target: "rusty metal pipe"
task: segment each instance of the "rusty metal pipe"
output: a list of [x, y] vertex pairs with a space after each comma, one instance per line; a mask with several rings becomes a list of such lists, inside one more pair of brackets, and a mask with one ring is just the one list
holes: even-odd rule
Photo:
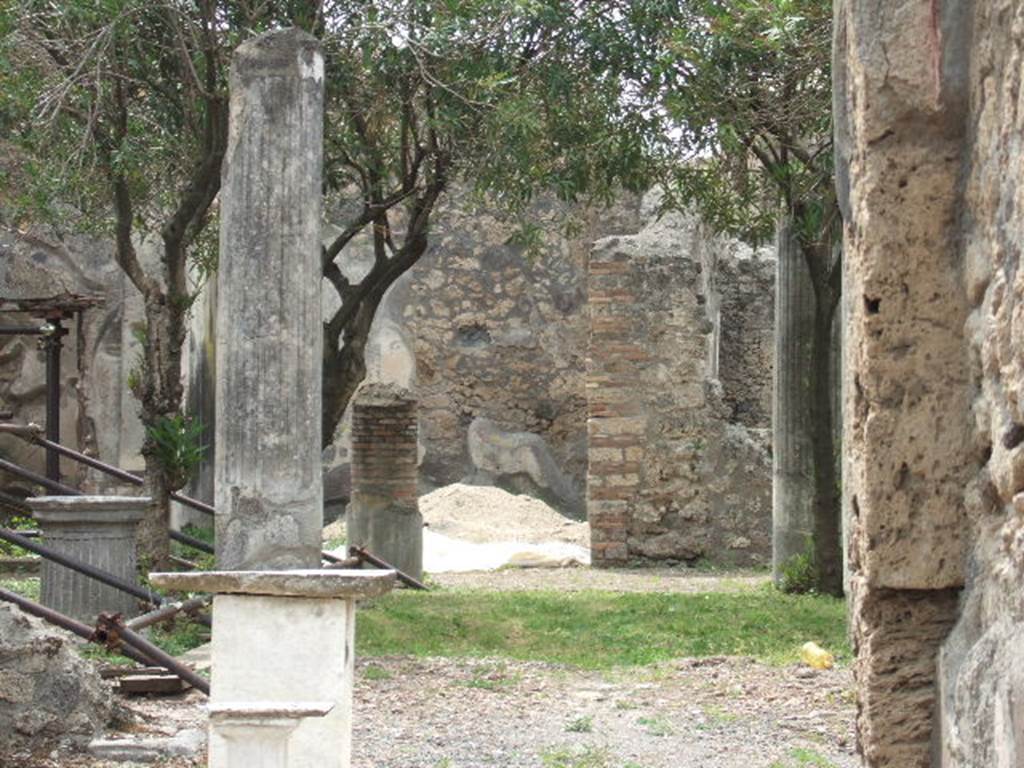
[[[34, 602], [23, 596], [6, 589], [0, 588], [0, 599], [16, 605], [25, 612], [33, 615], [89, 641], [94, 641], [94, 628], [56, 611]], [[154, 661], [129, 647], [117, 649], [122, 655], [145, 666], [152, 666]]]
[[96, 631], [97, 637], [116, 648], [126, 643], [137, 651], [150, 657], [159, 665], [164, 667], [208, 696], [210, 692], [209, 682], [190, 668], [182, 664], [176, 659], [126, 626], [120, 614], [101, 613], [98, 618]]
[[192, 613], [209, 604], [213, 597], [203, 596], [166, 605], [158, 609], [132, 619], [124, 624], [128, 628], [137, 631], [156, 623], [172, 618], [181, 612]]
[[208, 554], [214, 554], [214, 548], [205, 542], [175, 530], [171, 529], [169, 533], [171, 539]]
[[[111, 476], [134, 485], [141, 486], [146, 482], [142, 477], [79, 452], [41, 436], [39, 427], [33, 425], [0, 425], [0, 432], [8, 432], [40, 446], [65, 456], [73, 460], [101, 471]], [[170, 497], [175, 500], [199, 511], [211, 515], [215, 514], [214, 508], [208, 504], [176, 492], [170, 492]]]
[[82, 495], [82, 492], [78, 490], [66, 485], [30, 471], [4, 459], [0, 459], [0, 468], [24, 479], [47, 488], [47, 489], [55, 492], [59, 495], [71, 495], [73, 496]]
[[395, 571], [397, 579], [408, 586], [418, 590], [429, 591], [429, 588], [421, 582], [399, 570], [389, 563], [377, 557], [362, 547], [354, 546], [349, 546], [349, 552], [350, 556], [354, 556], [379, 568]]
[[167, 601], [164, 597], [152, 591], [126, 581], [114, 575], [49, 548], [7, 529], [0, 529], [0, 539], [16, 545], [20, 547], [117, 589], [158, 606], [162, 605]]

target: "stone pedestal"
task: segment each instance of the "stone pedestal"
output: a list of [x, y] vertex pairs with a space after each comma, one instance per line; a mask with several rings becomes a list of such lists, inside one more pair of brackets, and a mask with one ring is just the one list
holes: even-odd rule
[[[51, 496], [26, 499], [42, 533], [42, 543], [64, 554], [133, 583], [137, 575], [136, 552], [136, 529], [150, 500], [143, 497], [95, 496]], [[92, 623], [100, 612], [119, 612], [127, 617], [137, 614], [137, 599], [112, 587], [43, 558], [41, 569], [41, 601], [43, 605], [87, 623]]]
[[[153, 585], [172, 590], [215, 593], [213, 608], [210, 768], [232, 768], [243, 764], [231, 755], [231, 740], [248, 750], [238, 738], [239, 717], [251, 726], [250, 717], [236, 714], [247, 708], [264, 711], [271, 705], [301, 709], [305, 701], [332, 705], [322, 716], [301, 715], [289, 737], [286, 728], [261, 732], [265, 741], [275, 742], [276, 760], [285, 759], [287, 768], [349, 768], [351, 745], [351, 706], [353, 686], [355, 609], [357, 599], [381, 595], [394, 587], [393, 571], [298, 570], [294, 571], [228, 571], [150, 574]], [[218, 710], [238, 715], [218, 717]]]
[[422, 579], [423, 521], [418, 509], [417, 488], [418, 455], [416, 401], [408, 391], [393, 385], [370, 384], [360, 388], [353, 405], [352, 434], [352, 495], [347, 520], [347, 535], [349, 544], [362, 547], [415, 579]]
[[215, 461], [216, 553], [219, 567], [237, 569], [311, 568], [319, 566], [322, 523], [321, 434], [321, 371], [322, 347], [320, 258], [323, 62], [316, 39], [297, 29], [271, 32], [240, 45], [231, 59], [230, 136], [220, 195], [220, 252], [217, 277], [217, 307]]
[[289, 768], [289, 741], [292, 733], [303, 719], [324, 717], [334, 709], [333, 702], [302, 702], [292, 704], [259, 703], [233, 704], [227, 703], [213, 704], [209, 707], [211, 726], [209, 765], [225, 766], [229, 768]]

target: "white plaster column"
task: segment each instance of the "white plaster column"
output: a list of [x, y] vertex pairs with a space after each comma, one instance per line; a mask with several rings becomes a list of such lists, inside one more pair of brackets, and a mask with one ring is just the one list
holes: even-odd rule
[[[214, 593], [212, 646], [211, 711], [239, 711], [242, 706], [294, 705], [298, 702], [326, 702], [333, 707], [321, 717], [300, 719], [287, 741], [287, 768], [349, 768], [351, 749], [351, 710], [354, 670], [354, 640], [356, 600], [385, 594], [394, 586], [394, 571], [338, 570], [299, 570], [291, 571], [226, 571], [150, 574], [153, 585], [170, 590]], [[212, 748], [217, 739], [230, 739], [230, 729], [220, 733], [216, 716], [211, 719], [211, 768], [235, 768], [235, 764], [221, 759], [228, 751]], [[262, 732], [269, 745], [281, 736], [271, 731]]]

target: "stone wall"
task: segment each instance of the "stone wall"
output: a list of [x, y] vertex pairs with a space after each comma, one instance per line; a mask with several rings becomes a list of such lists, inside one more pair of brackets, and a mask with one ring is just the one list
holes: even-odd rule
[[[50, 298], [69, 294], [95, 297], [102, 303], [63, 323], [70, 332], [64, 339], [61, 361], [61, 442], [130, 469], [142, 468], [139, 452], [143, 436], [135, 402], [125, 386], [138, 346], [133, 334], [133, 318], [138, 318], [137, 296], [114, 262], [110, 242], [84, 236], [60, 235], [39, 228], [20, 232], [0, 231], [0, 299], [10, 300]], [[45, 424], [45, 357], [34, 336], [0, 336], [0, 410], [12, 410], [15, 422]], [[10, 437], [0, 437], [0, 455], [40, 473], [45, 465], [45, 452]], [[20, 312], [0, 315], [1, 324], [14, 326], [39, 325], [40, 321]], [[62, 459], [61, 473], [76, 483], [84, 479], [80, 465]], [[0, 482], [14, 483], [13, 477]]]
[[[736, 261], [728, 272], [722, 269], [730, 244], [709, 235], [697, 221], [683, 216], [666, 216], [635, 235], [599, 240], [591, 254], [589, 269], [590, 336], [587, 363], [588, 436], [589, 450], [587, 501], [594, 564], [609, 565], [635, 560], [690, 561], [705, 558], [718, 562], [747, 565], [766, 562], [771, 552], [771, 488], [767, 430], [753, 430], [732, 422], [735, 404], [743, 401], [742, 394], [727, 402], [715, 371], [716, 353], [721, 354], [721, 338], [735, 338], [743, 332], [728, 327], [718, 283], [735, 275]], [[754, 265], [749, 274], [772, 269], [771, 261]]]
[[[473, 419], [486, 418], [508, 431], [537, 434], [546, 442], [557, 462], [582, 492], [586, 464], [584, 370], [587, 329], [586, 312], [586, 262], [590, 244], [599, 237], [615, 233], [632, 233], [639, 229], [639, 200], [629, 198], [609, 210], [570, 210], [549, 200], [538, 201], [532, 214], [547, 228], [538, 247], [528, 251], [514, 239], [518, 223], [488, 211], [450, 205], [441, 213], [428, 255], [413, 269], [401, 313], [402, 323], [412, 338], [424, 452], [421, 470], [430, 482], [443, 485], [477, 472], [466, 438]], [[569, 236], [559, 228], [568, 215], [577, 229]]]
[[1018, 397], [1024, 382], [1024, 346], [1021, 341], [1024, 282], [1018, 267], [1024, 220], [1018, 201], [1024, 158], [1020, 141], [1024, 118], [1019, 108], [1024, 7], [1010, 0], [942, 4], [892, 0], [880, 4], [849, 0], [836, 6], [836, 63], [840, 195], [845, 207], [847, 322], [844, 419], [848, 473], [843, 484], [852, 532], [850, 554], [859, 703], [858, 732], [866, 766], [1014, 767], [1024, 763], [1024, 597], [1024, 406]]

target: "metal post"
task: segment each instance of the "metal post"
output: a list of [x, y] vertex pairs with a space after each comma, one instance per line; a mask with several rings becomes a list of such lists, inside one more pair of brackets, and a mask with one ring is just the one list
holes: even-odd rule
[[[68, 332], [63, 328], [61, 318], [57, 316], [50, 319], [44, 330], [44, 344], [46, 352], [46, 436], [49, 441], [60, 443], [60, 398], [61, 382], [60, 361], [62, 346], [62, 337]], [[50, 480], [60, 482], [59, 454], [52, 450], [47, 450], [46, 475]]]

